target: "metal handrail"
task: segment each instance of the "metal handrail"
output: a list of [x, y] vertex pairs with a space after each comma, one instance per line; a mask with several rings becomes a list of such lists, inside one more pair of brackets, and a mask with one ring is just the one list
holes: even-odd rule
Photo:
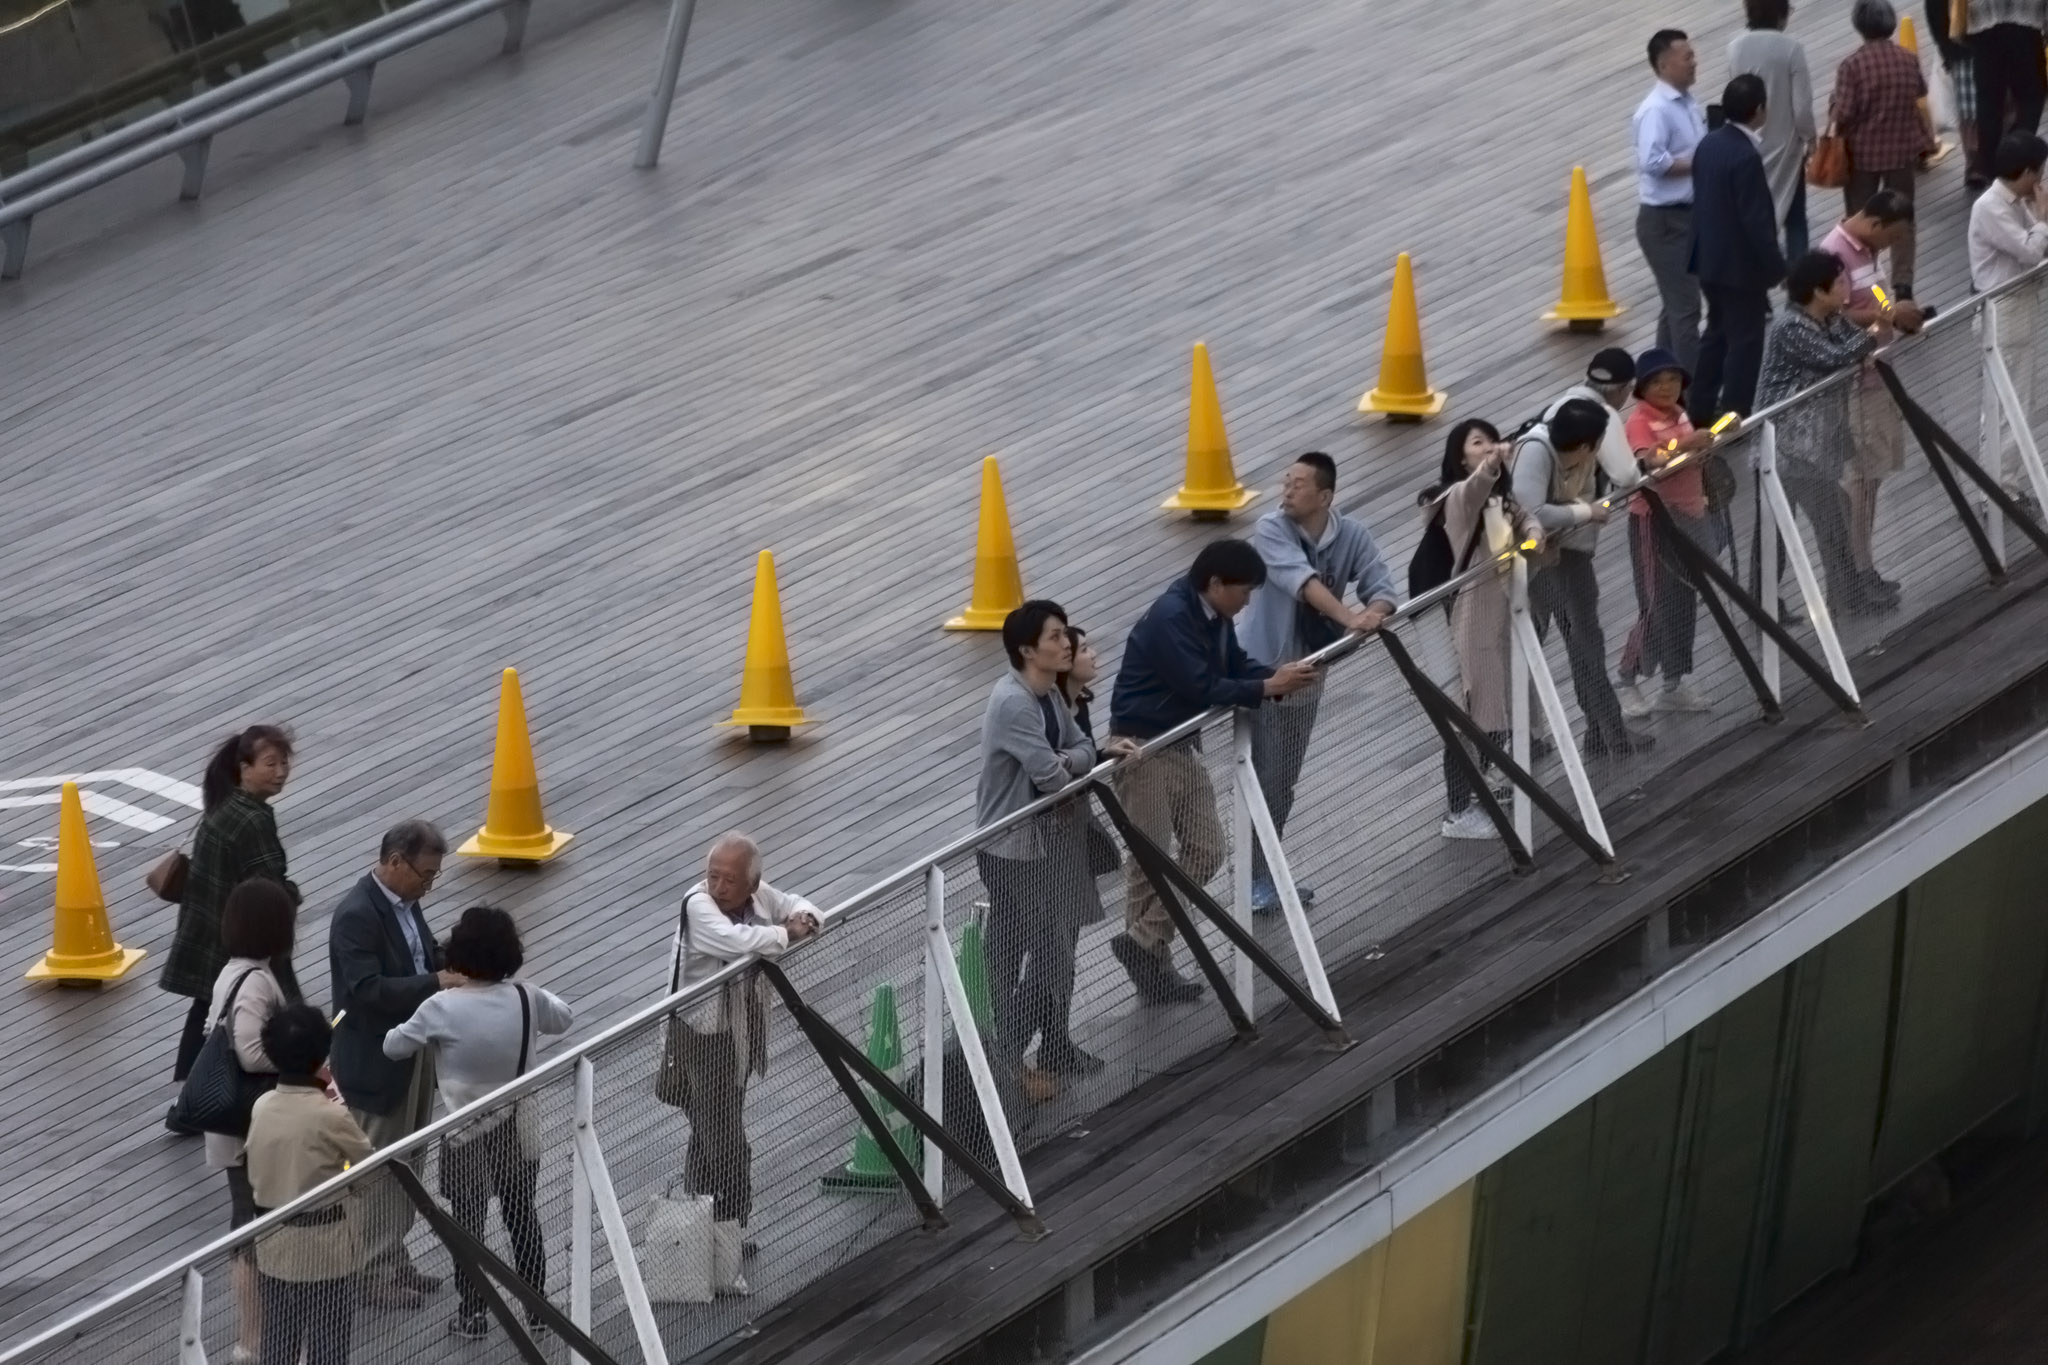
[[0, 181], [0, 232], [5, 238], [0, 279], [18, 278], [25, 262], [29, 227], [35, 214], [170, 154], [202, 148], [196, 164], [189, 164], [182, 198], [198, 197], [204, 146], [216, 134], [340, 78], [358, 80], [345, 122], [360, 122], [367, 109], [369, 71], [376, 63], [486, 14], [503, 11], [508, 31], [502, 52], [515, 53], [522, 43], [529, 0], [414, 0], [411, 4], [293, 53], [272, 63]]
[[[707, 979], [671, 993], [620, 1018], [590, 1038], [578, 1041], [506, 1084], [370, 1156], [301, 1197], [181, 1257], [136, 1282], [0, 1353], [0, 1365], [24, 1360], [229, 1249], [260, 1236], [288, 1218], [350, 1186], [385, 1163], [407, 1156], [485, 1112], [499, 1109], [564, 1072], [599, 1049], [646, 1027], [651, 1022], [710, 995], [753, 963], [751, 958], [729, 964]], [[1106, 760], [1060, 789], [969, 833], [820, 912], [819, 919], [826, 924], [856, 914], [914, 878], [1077, 795], [1130, 759]], [[1386, 625], [1415, 617], [1523, 552], [1517, 547], [1397, 606]], [[1921, 336], [1958, 325], [1958, 319], [1979, 313], [1978, 304], [2048, 278], [2048, 263], [2002, 287], [1973, 297], [1966, 306], [1932, 320]], [[1136, 759], [1180, 742], [1212, 722], [1225, 718], [1233, 708], [1216, 706], [1139, 745]], [[1745, 419], [1744, 430], [1755, 427], [1814, 395], [1848, 381], [1853, 369], [1830, 377]], [[1329, 664], [1357, 651], [1368, 637], [1354, 632], [1306, 657], [1312, 663]], [[1618, 505], [1678, 471], [1669, 466], [1609, 500]], [[1904, 336], [1877, 353], [1890, 356], [1919, 338]], [[803, 952], [814, 939], [792, 946], [786, 957]]]

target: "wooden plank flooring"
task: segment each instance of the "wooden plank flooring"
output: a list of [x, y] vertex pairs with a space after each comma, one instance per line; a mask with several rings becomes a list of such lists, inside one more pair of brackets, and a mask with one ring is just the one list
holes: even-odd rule
[[[134, 764], [195, 781], [209, 744], [251, 719], [293, 723], [303, 750], [279, 817], [309, 904], [300, 974], [324, 996], [325, 916], [392, 819], [423, 813], [462, 835], [481, 817], [498, 667], [521, 666], [552, 819], [580, 840], [539, 878], [464, 866], [437, 898], [436, 919], [488, 898], [520, 915], [535, 974], [574, 1000], [586, 1032], [658, 989], [676, 900], [716, 831], [742, 825], [764, 839], [775, 879], [826, 900], [851, 893], [968, 827], [979, 707], [1001, 660], [996, 642], [935, 631], [967, 594], [979, 456], [1000, 452], [1028, 584], [1074, 608], [1113, 669], [1126, 625], [1210, 533], [1157, 512], [1179, 477], [1189, 343], [1209, 340], [1243, 477], [1264, 488], [1302, 447], [1337, 455], [1344, 498], [1404, 564], [1444, 430], [1358, 423], [1350, 406], [1371, 381], [1393, 253], [1416, 253], [1433, 377], [1466, 412], [1514, 423], [1579, 373], [1592, 342], [1545, 331], [1570, 164], [1591, 174], [1626, 346], [1648, 344], [1655, 297], [1634, 247], [1624, 128], [1643, 83], [1640, 20], [1576, 0], [1545, 10], [1540, 43], [1508, 0], [1467, 5], [1447, 41], [1438, 7], [1282, 0], [1253, 12], [1215, 0], [985, 6], [961, 0], [774, 0], [702, 8], [663, 169], [636, 176], [623, 163], [661, 12], [647, 4], [541, 7], [529, 52], [501, 62], [485, 25], [382, 65], [370, 126], [344, 131], [325, 95], [219, 138], [206, 199], [175, 205], [173, 161], [40, 217], [28, 277], [0, 293], [0, 779]], [[153, 989], [172, 918], [140, 890], [139, 871], [188, 824], [150, 839], [95, 822], [120, 936], [153, 952], [136, 978], [100, 994], [0, 990], [0, 1080], [17, 1118], [0, 1203], [0, 1337], [11, 1338], [210, 1239], [224, 1223], [218, 1176], [156, 1127], [181, 1003]], [[1438, 844], [1439, 764], [1428, 729], [1378, 660], [1327, 701], [1293, 831], [1327, 957], [1362, 955], [1500, 874], [1497, 853]], [[784, 751], [750, 750], [710, 726], [733, 702], [755, 550], [776, 549], [800, 692], [822, 723]], [[1111, 1083], [1030, 1120], [1038, 1143], [1152, 1070], [1171, 1070], [1221, 1039], [1212, 1010], [1161, 1031], [1130, 1014], [1100, 929], [1083, 942], [1082, 1038], [1117, 1063]], [[1886, 523], [1918, 608], [1967, 587], [1973, 572], [1922, 468], [1887, 486]], [[827, 1011], [856, 1030], [870, 989], [916, 952], [915, 927], [849, 930], [805, 963]], [[1600, 773], [1603, 795], [1624, 801], [1684, 751], [1741, 730], [1748, 709], [1703, 625], [1703, 681], [1724, 706], [1711, 720], [1660, 721], [1662, 754]], [[1922, 298], [1962, 297], [1960, 168], [1952, 162], [1922, 182]], [[0, 872], [0, 961], [24, 968], [47, 946], [49, 878]], [[1668, 15], [1698, 35], [1712, 88], [1733, 15], [1688, 0]], [[844, 1140], [789, 1135], [788, 1213]], [[1603, 556], [1609, 642], [1617, 649], [1632, 614], [1618, 526]], [[0, 861], [48, 826], [36, 812], [0, 811]], [[1800, 31], [1824, 71], [1853, 41], [1834, 19]], [[618, 1118], [627, 1147], [675, 1122], [636, 1108]], [[662, 1179], [654, 1145], [628, 1171], [636, 1192]], [[1446, 643], [1424, 623], [1424, 659], [1444, 676]], [[1538, 130], [1508, 154], [1503, 127]]]

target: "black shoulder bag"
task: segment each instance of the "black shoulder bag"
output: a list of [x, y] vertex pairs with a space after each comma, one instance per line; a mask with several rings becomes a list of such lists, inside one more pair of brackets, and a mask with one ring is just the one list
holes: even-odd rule
[[259, 968], [246, 970], [231, 988], [222, 1011], [195, 1060], [174, 1106], [174, 1118], [192, 1129], [246, 1139], [255, 1100], [275, 1087], [278, 1077], [273, 1073], [250, 1073], [242, 1068], [233, 1044], [232, 1023], [235, 1000], [246, 980]]

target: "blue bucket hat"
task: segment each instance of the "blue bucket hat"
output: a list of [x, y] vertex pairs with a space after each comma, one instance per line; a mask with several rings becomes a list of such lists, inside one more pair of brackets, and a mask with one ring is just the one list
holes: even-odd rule
[[1690, 386], [1691, 376], [1671, 350], [1660, 347], [1652, 347], [1641, 354], [1635, 362], [1635, 380], [1634, 393], [1640, 398], [1644, 386], [1649, 379], [1661, 372], [1674, 371], [1679, 374], [1683, 385]]

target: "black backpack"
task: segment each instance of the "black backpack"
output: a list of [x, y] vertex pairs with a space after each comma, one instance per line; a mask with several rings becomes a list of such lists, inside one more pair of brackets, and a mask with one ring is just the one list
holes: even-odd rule
[[[1444, 508], [1440, 504], [1427, 525], [1411, 559], [1408, 572], [1408, 593], [1411, 600], [1447, 582], [1470, 565], [1484, 533], [1485, 521], [1483, 516], [1477, 521], [1461, 553], [1454, 556], [1444, 523]], [[1418, 506], [1425, 506], [1441, 497], [1444, 490], [1441, 485], [1432, 485], [1418, 494]], [[1494, 494], [1509, 497], [1511, 473], [1503, 468], [1496, 482]], [[1443, 603], [1448, 612], [1450, 602]]]

